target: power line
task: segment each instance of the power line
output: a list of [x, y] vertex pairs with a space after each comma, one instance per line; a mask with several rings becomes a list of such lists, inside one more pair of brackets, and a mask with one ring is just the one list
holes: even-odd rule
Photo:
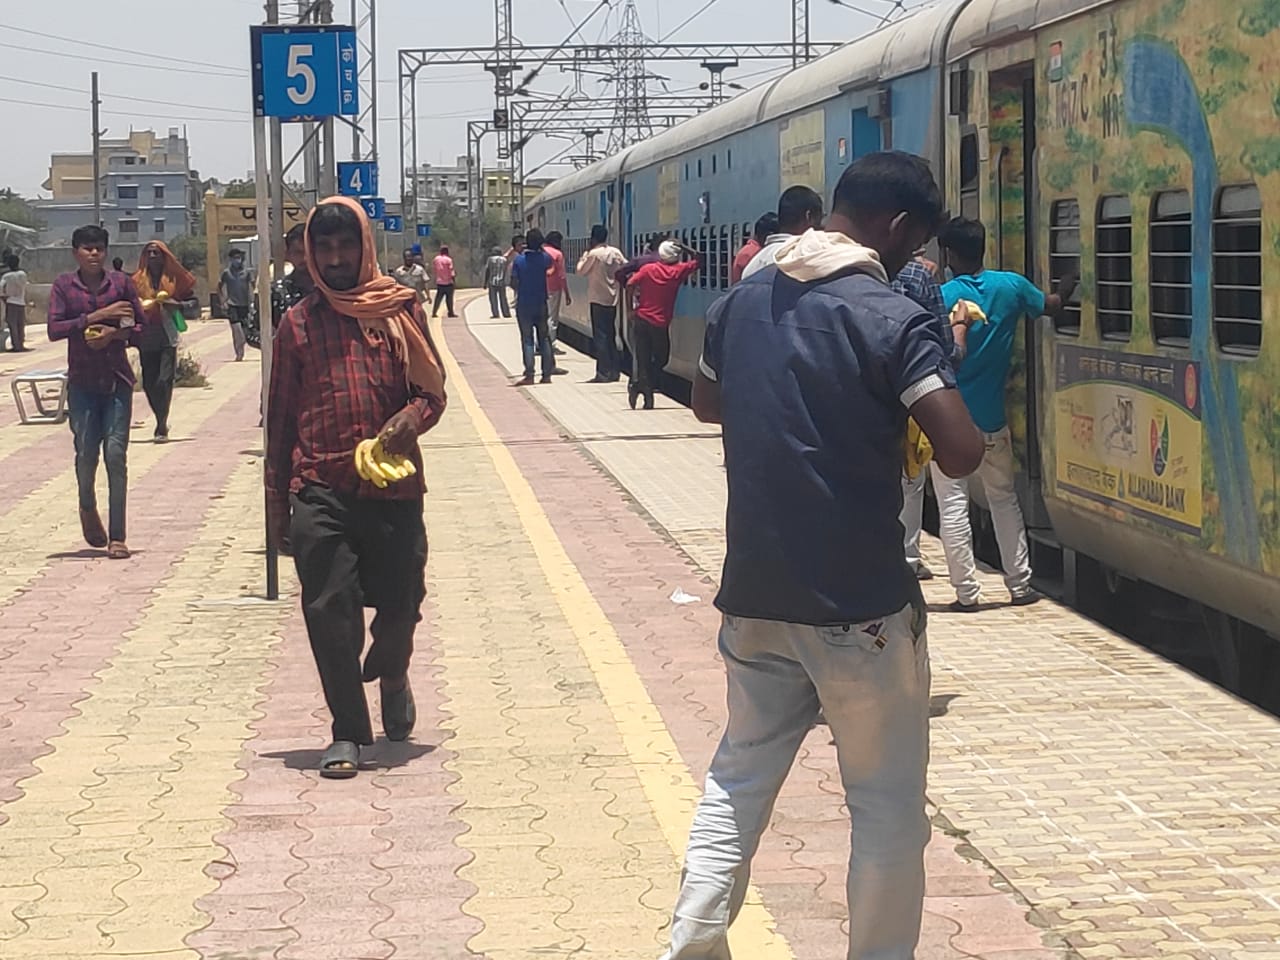
[[[159, 119], [181, 121], [191, 123], [198, 122], [247, 124], [251, 119], [247, 116], [239, 120], [230, 118], [196, 117], [161, 114], [140, 111], [132, 112], [105, 110], [100, 110], [104, 114], [128, 117], [137, 117], [141, 116], [153, 119]], [[0, 97], [0, 102], [50, 109], [61, 109], [82, 112], [86, 109], [82, 106], [32, 101], [12, 98]]]
[[[166, 106], [171, 106], [233, 114], [239, 117], [243, 117], [244, 111], [229, 108], [160, 100], [114, 94], [101, 93], [103, 98]], [[0, 81], [10, 82], [25, 85], [80, 94], [88, 95], [89, 91], [81, 88], [21, 79], [14, 77], [0, 76]]]
[[700, 16], [719, 0], [709, 0], [703, 6], [676, 27], [660, 38], [658, 42], [664, 42]]
[[541, 63], [531, 70], [514, 92], [521, 95], [526, 87], [539, 75], [541, 71], [549, 62], [578, 36], [584, 27], [603, 9], [611, 5], [612, 0], [600, 0], [600, 2], [583, 20]]
[[224, 64], [167, 56], [149, 52], [124, 48], [114, 45], [69, 38], [39, 31], [0, 23], [0, 28], [56, 41], [110, 51], [146, 57], [153, 60], [168, 61], [185, 67], [194, 64], [215, 68], [229, 75], [235, 75]]
[[[118, 59], [109, 59], [59, 51], [34, 48], [22, 45], [0, 42], [0, 47], [17, 50], [22, 52], [52, 56], [87, 62], [104, 63], [118, 68], [159, 70], [172, 74], [176, 67], [157, 64], [123, 62]], [[222, 79], [243, 79], [248, 73], [217, 72], [187, 68], [183, 72], [187, 74], [213, 76]]]

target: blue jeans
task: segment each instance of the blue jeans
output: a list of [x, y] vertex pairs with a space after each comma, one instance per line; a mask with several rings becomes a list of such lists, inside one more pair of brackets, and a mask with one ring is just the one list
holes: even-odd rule
[[531, 378], [534, 374], [534, 363], [535, 353], [542, 357], [542, 375], [549, 378], [555, 366], [553, 348], [548, 329], [548, 314], [546, 304], [530, 305], [517, 301], [516, 312], [522, 343], [524, 375]]
[[132, 411], [133, 391], [131, 386], [117, 381], [111, 393], [98, 393], [70, 384], [68, 392], [69, 423], [74, 437], [75, 463], [79, 493], [79, 505], [82, 510], [96, 510], [97, 504], [95, 486], [100, 450], [105, 459], [109, 490], [109, 539], [123, 542], [126, 538], [127, 452]]
[[600, 380], [615, 381], [620, 378], [620, 361], [616, 344], [616, 326], [617, 306], [590, 303], [590, 310], [593, 338], [593, 345], [596, 362], [596, 375]]

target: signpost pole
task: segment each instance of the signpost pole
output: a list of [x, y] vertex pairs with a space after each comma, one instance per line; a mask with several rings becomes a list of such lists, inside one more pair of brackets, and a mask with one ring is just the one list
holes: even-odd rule
[[[282, 195], [277, 177], [281, 162], [279, 120], [271, 120], [271, 168], [268, 167], [268, 152], [267, 119], [255, 108], [253, 140], [255, 164], [256, 225], [259, 241], [259, 260], [257, 280], [258, 318], [261, 343], [261, 409], [263, 429], [264, 471], [268, 442], [268, 395], [271, 353], [270, 317], [271, 303], [270, 273], [265, 267], [264, 251], [272, 249], [262, 242], [275, 233], [283, 218], [282, 211], [273, 226], [271, 217], [272, 207], [280, 205]], [[279, 600], [279, 571], [278, 556], [268, 528], [266, 532], [266, 596], [269, 601]], [[265, 6], [267, 24], [278, 23], [278, 0], [268, 0]], [[267, 497], [264, 484], [264, 504]], [[275, 197], [270, 193], [274, 187]]]

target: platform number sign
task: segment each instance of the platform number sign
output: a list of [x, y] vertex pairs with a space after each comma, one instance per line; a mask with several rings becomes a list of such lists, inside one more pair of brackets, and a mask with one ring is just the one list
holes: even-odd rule
[[392, 233], [403, 233], [403, 220], [402, 216], [390, 215], [383, 219], [383, 227], [385, 232]]
[[378, 195], [378, 165], [374, 162], [338, 162], [339, 191], [341, 195], [353, 197], [374, 197]]
[[257, 115], [289, 121], [309, 120], [326, 117], [359, 115], [356, 33], [351, 27], [331, 25], [251, 27], [251, 61], [254, 66], [254, 110]]
[[417, 236], [420, 238], [430, 238], [432, 228], [431, 224], [418, 224], [417, 229]]
[[385, 200], [381, 198], [365, 197], [359, 201], [366, 214], [371, 221], [378, 221], [384, 219], [386, 215], [386, 207]]

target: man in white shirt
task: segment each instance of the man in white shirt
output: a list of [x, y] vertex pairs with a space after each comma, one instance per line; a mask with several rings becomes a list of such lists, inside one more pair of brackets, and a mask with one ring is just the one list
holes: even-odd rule
[[4, 317], [9, 333], [9, 352], [26, 352], [32, 348], [25, 347], [25, 313], [28, 278], [26, 272], [20, 269], [20, 260], [17, 254], [8, 254], [5, 264], [6, 270], [0, 277], [0, 297], [4, 303]]
[[787, 189], [780, 197], [778, 209], [779, 232], [768, 236], [764, 245], [743, 271], [742, 279], [746, 279], [755, 273], [775, 264], [778, 253], [784, 245], [810, 229], [821, 228], [824, 215], [823, 200], [819, 194], [806, 186], [794, 186]]
[[620, 250], [608, 243], [608, 230], [603, 224], [592, 227], [589, 248], [577, 262], [576, 273], [587, 279], [589, 308], [592, 328], [594, 353], [596, 360], [596, 373], [590, 383], [616, 382], [620, 377], [620, 359], [616, 341], [618, 286], [615, 275], [618, 269], [626, 263], [626, 259]]
[[425, 268], [418, 260], [417, 255], [413, 249], [406, 249], [403, 254], [403, 264], [393, 271], [394, 279], [399, 283], [414, 290], [417, 294], [419, 303], [425, 303], [428, 286], [428, 276]]

